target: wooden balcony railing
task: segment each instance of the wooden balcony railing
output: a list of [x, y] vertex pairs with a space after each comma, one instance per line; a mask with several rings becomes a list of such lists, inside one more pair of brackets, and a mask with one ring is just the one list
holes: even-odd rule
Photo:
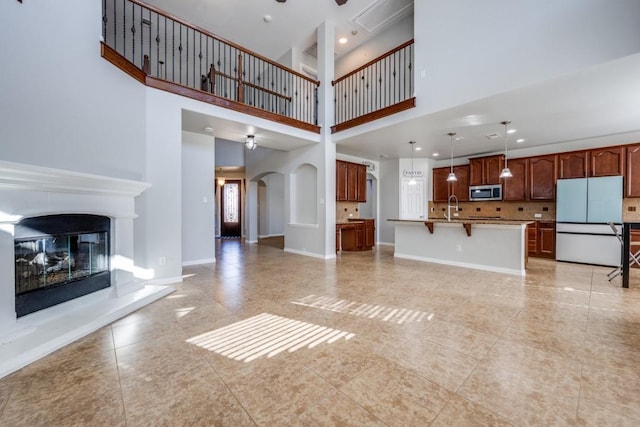
[[413, 40], [410, 40], [364, 65], [333, 81], [335, 109], [335, 124], [332, 128], [332, 132], [337, 132], [411, 108], [415, 107], [413, 61]]
[[201, 29], [150, 5], [137, 0], [103, 0], [103, 33], [102, 56], [147, 85], [214, 104], [318, 133], [320, 129], [317, 125], [317, 90], [320, 83], [303, 75]]

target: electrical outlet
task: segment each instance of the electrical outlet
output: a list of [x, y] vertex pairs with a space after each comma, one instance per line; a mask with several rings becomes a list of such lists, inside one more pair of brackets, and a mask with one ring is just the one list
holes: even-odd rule
[[542, 214], [538, 213], [535, 213], [534, 216], [536, 218], [542, 218]]
[[160, 258], [159, 256], [159, 265], [165, 265], [166, 263], [166, 258], [165, 256], [161, 256]]
[[459, 215], [459, 213], [455, 212], [453, 214], [454, 217], [458, 217]]
[[457, 244], [456, 247], [457, 252], [462, 252], [462, 249], [461, 244]]

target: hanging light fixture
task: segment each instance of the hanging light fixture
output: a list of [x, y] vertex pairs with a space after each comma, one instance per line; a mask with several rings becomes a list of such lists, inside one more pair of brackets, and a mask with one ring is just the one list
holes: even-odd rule
[[255, 136], [253, 135], [247, 135], [247, 137], [244, 144], [247, 150], [251, 151], [255, 150], [257, 146], [257, 142], [255, 140]]
[[453, 137], [457, 134], [454, 132], [447, 133], [450, 137], [451, 154], [450, 167], [450, 173], [449, 173], [447, 178], [447, 182], [453, 182], [457, 181], [457, 177], [454, 172], [453, 169]]
[[505, 145], [505, 160], [504, 167], [500, 175], [500, 178], [510, 178], [513, 176], [510, 170], [507, 165], [507, 152], [508, 130], [508, 125], [512, 122], [507, 120], [500, 123], [504, 125], [505, 131], [504, 135]]
[[226, 177], [222, 176], [222, 168], [218, 168], [217, 171], [219, 172], [215, 175], [218, 175], [216, 181], [217, 179], [217, 184], [220, 186], [224, 186], [225, 182], [225, 178]]
[[415, 141], [408, 141], [411, 146], [411, 170], [410, 172], [411, 178], [408, 184], [410, 186], [415, 186], [417, 183], [414, 176], [414, 165], [413, 158]]

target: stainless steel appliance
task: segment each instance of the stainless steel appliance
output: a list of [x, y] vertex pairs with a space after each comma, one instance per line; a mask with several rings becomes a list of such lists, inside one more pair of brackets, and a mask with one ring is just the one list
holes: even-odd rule
[[496, 185], [491, 185], [469, 186], [469, 199], [472, 201], [481, 201], [502, 200], [502, 184], [494, 184]]
[[608, 266], [619, 266], [621, 259], [621, 246], [611, 227], [606, 223], [613, 222], [620, 231], [622, 222], [622, 202], [623, 180], [622, 176], [570, 179], [557, 180], [556, 223], [556, 260]]

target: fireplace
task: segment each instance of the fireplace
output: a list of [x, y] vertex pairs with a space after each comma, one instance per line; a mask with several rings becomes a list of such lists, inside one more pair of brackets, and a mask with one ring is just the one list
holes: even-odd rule
[[154, 276], [135, 277], [134, 240], [135, 199], [151, 185], [143, 182], [9, 162], [0, 160], [0, 378], [172, 292], [174, 288], [149, 282]]
[[105, 288], [110, 287], [109, 246], [110, 218], [104, 216], [77, 214], [62, 214], [22, 219], [16, 226], [14, 238], [16, 314], [20, 317]]

